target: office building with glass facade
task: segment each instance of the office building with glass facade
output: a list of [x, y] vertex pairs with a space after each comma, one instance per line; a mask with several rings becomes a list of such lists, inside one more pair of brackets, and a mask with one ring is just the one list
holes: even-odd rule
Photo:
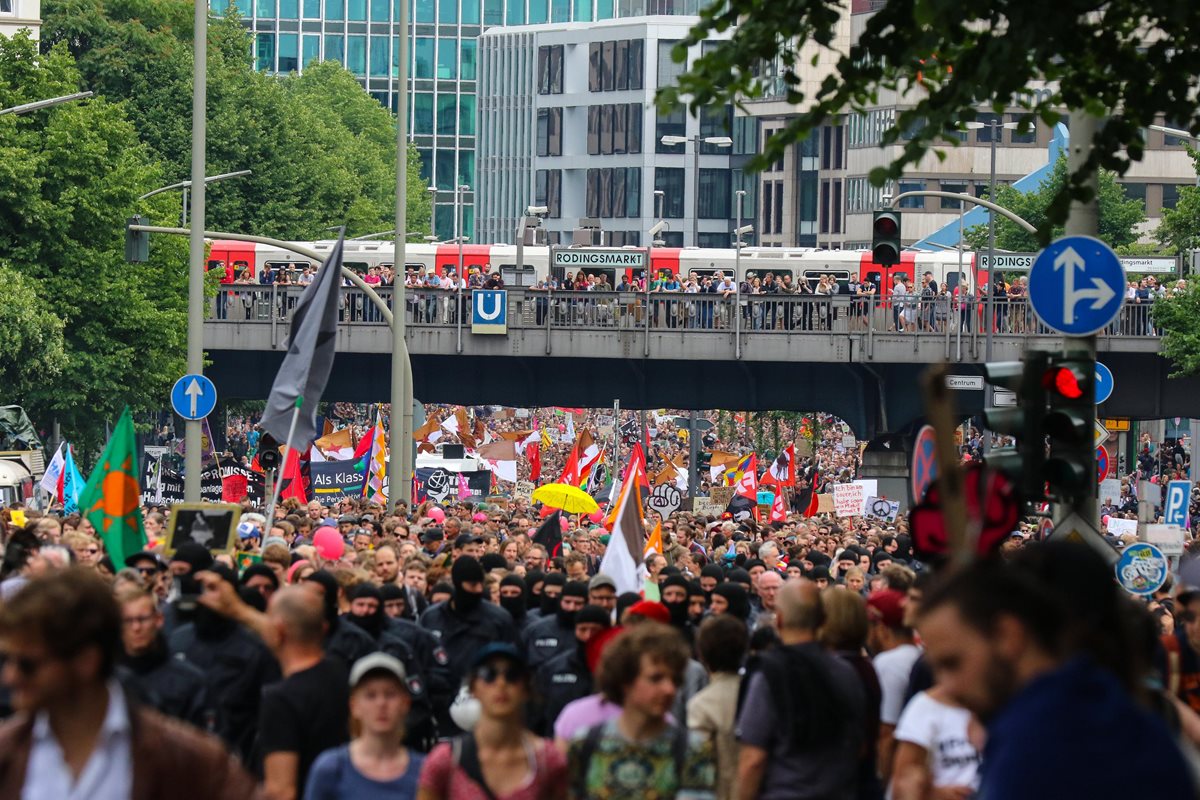
[[[669, 114], [657, 114], [653, 101], [659, 87], [673, 85], [686, 66], [671, 59], [671, 51], [697, 20], [688, 16], [650, 16], [605, 21], [489, 30], [480, 38], [478, 231], [482, 240], [513, 242], [517, 222], [528, 205], [547, 208], [545, 224], [550, 242], [569, 242], [581, 219], [599, 220], [605, 245], [643, 245], [647, 231], [661, 215], [670, 226], [662, 238], [671, 246], [730, 247], [737, 189], [747, 189], [743, 215], [754, 217], [754, 178], [740, 170], [757, 145], [756, 119], [734, 117], [731, 107], [707, 109], [697, 117], [679, 109]], [[688, 62], [698, 58], [711, 41], [690, 49]], [[663, 137], [686, 137], [686, 143], [663, 143]], [[655, 209], [656, 190], [661, 191], [661, 208]]]
[[232, 1], [254, 36], [254, 59], [257, 70], [280, 73], [299, 72], [312, 61], [331, 60], [344, 64], [381, 103], [395, 110], [400, 96], [409, 96], [410, 131], [421, 157], [423, 177], [438, 190], [434, 216], [435, 232], [444, 239], [454, 235], [455, 187], [464, 184], [473, 190], [465, 195], [465, 230], [474, 229], [477, 137], [478, 37], [488, 27], [584, 22], [648, 14], [697, 14], [701, 0], [410, 0], [410, 80], [406, 91], [398, 85], [398, 0], [214, 0], [213, 11], [221, 14]]

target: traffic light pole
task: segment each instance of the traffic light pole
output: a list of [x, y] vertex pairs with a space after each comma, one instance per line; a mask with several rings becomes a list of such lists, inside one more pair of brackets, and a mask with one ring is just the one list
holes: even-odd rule
[[[208, 4], [196, 2], [194, 9], [194, 31], [191, 163], [191, 217], [195, 229], [189, 232], [189, 250], [187, 334], [187, 373], [195, 375], [203, 374], [203, 338], [205, 255], [204, 235], [206, 188], [206, 78]], [[197, 504], [201, 499], [202, 439], [202, 421], [189, 419], [185, 424], [184, 501]]]
[[[1068, 155], [1068, 174], [1074, 175], [1088, 160], [1098, 123], [1097, 118], [1081, 110], [1072, 110], [1069, 116], [1070, 144]], [[1072, 200], [1068, 218], [1065, 225], [1065, 236], [1077, 235], [1096, 236], [1098, 232], [1098, 172], [1094, 169], [1086, 184], [1092, 191], [1092, 198], [1086, 202]], [[1097, 498], [1098, 486], [1094, 485], [1092, 491], [1085, 494], [1074, 508], [1056, 503], [1053, 519], [1057, 523], [1074, 512], [1100, 532], [1100, 525]], [[1065, 342], [1064, 353], [1087, 359], [1094, 366], [1097, 351], [1095, 335], [1083, 337], [1068, 337]], [[1094, 448], [1091, 448], [1091, 457], [1084, 462], [1089, 479], [1096, 480], [1097, 472]], [[1096, 416], [1094, 402], [1088, 406], [1088, 428], [1094, 428]]]

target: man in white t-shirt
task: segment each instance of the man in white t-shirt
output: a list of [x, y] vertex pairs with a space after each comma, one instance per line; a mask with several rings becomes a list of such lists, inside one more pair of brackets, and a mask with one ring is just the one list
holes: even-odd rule
[[906, 690], [913, 665], [921, 653], [913, 642], [913, 631], [904, 625], [905, 593], [891, 589], [881, 589], [871, 593], [866, 600], [869, 623], [868, 646], [875, 655], [873, 662], [881, 688], [881, 702], [878, 752], [880, 776], [886, 784], [890, 776], [895, 747], [894, 733], [904, 707]]

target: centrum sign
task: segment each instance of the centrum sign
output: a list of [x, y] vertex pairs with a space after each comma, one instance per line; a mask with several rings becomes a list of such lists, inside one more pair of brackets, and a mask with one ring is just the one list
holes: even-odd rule
[[631, 268], [642, 268], [646, 262], [646, 254], [643, 250], [582, 248], [555, 249], [553, 264], [558, 267]]

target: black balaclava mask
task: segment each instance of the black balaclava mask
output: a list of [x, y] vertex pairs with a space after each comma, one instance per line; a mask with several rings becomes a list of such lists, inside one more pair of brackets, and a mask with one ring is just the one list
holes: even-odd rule
[[565, 575], [561, 573], [547, 573], [544, 580], [540, 606], [542, 617], [549, 616], [558, 612], [559, 608], [559, 601], [558, 596], [550, 597], [545, 589], [551, 586], [564, 587], [566, 583]]
[[[661, 601], [671, 614], [671, 625], [682, 628], [688, 621], [688, 603], [685, 595], [684, 601], [672, 602]], [[660, 597], [665, 597], [667, 587], [677, 586], [682, 588], [686, 594], [690, 591], [688, 581], [680, 575], [670, 575], [660, 585]]]
[[524, 582], [526, 589], [525, 595], [527, 603], [527, 609], [532, 610], [541, 606], [542, 595], [540, 591], [535, 593], [534, 588], [540, 583], [544, 583], [546, 576], [544, 572], [540, 570], [528, 570], [525, 575]]
[[[710, 577], [715, 579], [718, 584], [724, 579], [724, 571], [718, 564], [710, 564], [703, 567], [700, 574], [701, 578]], [[705, 591], [706, 607], [711, 605], [713, 591]]]
[[694, 615], [690, 611], [693, 598], [700, 597], [704, 599], [704, 608], [708, 609], [710, 594], [703, 590], [698, 581], [689, 581], [688, 586], [688, 596], [687, 603], [689, 610], [688, 620], [694, 625], [699, 625], [704, 612], [702, 610], [700, 614]]
[[[586, 605], [575, 614], [575, 621], [576, 625], [584, 623], [598, 624], [607, 629], [611, 627], [612, 623], [609, 612], [597, 605]], [[576, 645], [578, 658], [582, 663], [587, 664], [587, 643], [576, 639]]]
[[483, 599], [483, 591], [475, 592], [466, 591], [463, 587], [465, 583], [474, 582], [483, 582], [484, 574], [481, 564], [474, 558], [469, 556], [461, 556], [454, 563], [451, 569], [451, 577], [454, 588], [454, 594], [452, 605], [456, 612], [463, 615], [473, 612], [481, 603]]
[[740, 583], [726, 582], [717, 585], [712, 594], [722, 596], [727, 602], [729, 607], [728, 613], [735, 617], [744, 621], [748, 620], [750, 609], [748, 594], [746, 588]]
[[[502, 579], [500, 584], [501, 590], [500, 605], [509, 611], [515, 622], [520, 623], [524, 618], [527, 612], [527, 606], [525, 582], [518, 575], [508, 575]], [[523, 594], [512, 597], [504, 597], [503, 588], [511, 586], [519, 587]]]
[[404, 588], [398, 585], [389, 583], [380, 587], [381, 605], [385, 617], [387, 616], [386, 605], [389, 601], [400, 600], [404, 601], [404, 611], [399, 618], [409, 618], [408, 596]]
[[[588, 587], [587, 583], [583, 581], [568, 581], [565, 585], [563, 590], [562, 597], [566, 597], [571, 596], [581, 598], [586, 605]], [[573, 629], [575, 623], [576, 611], [564, 611], [560, 603], [557, 612], [557, 617], [560, 627]]]
[[354, 589], [350, 599], [354, 600], [365, 598], [374, 598], [378, 603], [376, 610], [373, 614], [359, 616], [352, 612], [346, 615], [346, 619], [368, 633], [373, 639], [377, 639], [382, 631], [386, 616], [383, 607], [383, 600], [382, 593], [378, 587], [371, 583], [363, 583]]
[[626, 592], [619, 595], [617, 599], [616, 614], [616, 620], [620, 621], [624, 618], [625, 612], [632, 606], [639, 602], [643, 599], [639, 593], [633, 592]]
[[328, 626], [328, 635], [332, 635], [338, 624], [338, 597], [339, 585], [336, 578], [326, 570], [318, 570], [304, 580], [319, 584], [323, 590], [324, 615]]
[[[191, 616], [198, 638], [208, 640], [222, 638], [237, 628], [237, 623], [229, 619], [201, 604], [197, 603]], [[235, 587], [237, 587], [237, 579], [233, 572], [223, 564], [211, 564], [207, 569], [221, 577]]]

